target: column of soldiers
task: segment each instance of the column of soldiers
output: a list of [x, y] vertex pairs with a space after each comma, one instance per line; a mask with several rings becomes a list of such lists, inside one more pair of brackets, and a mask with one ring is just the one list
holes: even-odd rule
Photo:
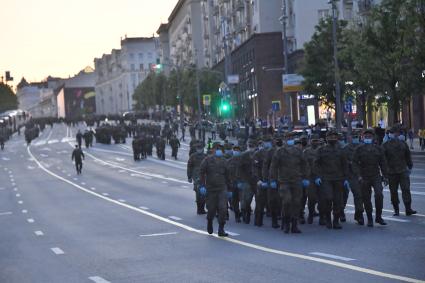
[[[294, 132], [283, 135], [264, 136], [259, 140], [248, 138], [246, 150], [242, 146], [226, 143], [214, 142], [208, 152], [204, 153], [205, 144], [192, 138], [190, 156], [187, 169], [188, 182], [193, 182], [196, 197], [197, 213], [201, 215], [207, 213], [207, 232], [213, 234], [213, 218], [218, 217], [218, 236], [227, 236], [224, 227], [228, 214], [228, 207], [234, 212], [235, 222], [249, 224], [253, 213], [255, 226], [263, 226], [264, 215], [270, 216], [273, 228], [280, 228], [286, 233], [300, 233], [299, 224], [305, 224], [304, 211], [306, 204], [308, 210], [307, 223], [312, 224], [317, 216], [319, 225], [332, 229], [342, 229], [341, 222], [346, 222], [345, 209], [350, 191], [354, 200], [354, 219], [358, 224], [373, 227], [375, 223], [381, 225], [387, 225], [382, 216], [383, 204], [383, 187], [389, 184], [395, 216], [399, 215], [398, 187], [400, 187], [407, 217], [417, 212], [411, 208], [410, 175], [413, 166], [409, 148], [405, 141], [398, 138], [400, 128], [394, 127], [389, 130], [389, 140], [381, 146], [376, 143], [374, 131], [370, 129], [354, 134], [346, 141], [345, 137], [333, 130], [327, 131], [325, 139], [313, 134], [309, 139]], [[255, 210], [251, 212], [251, 205], [255, 195]], [[372, 203], [372, 189], [374, 193], [374, 207]], [[375, 208], [375, 219], [373, 219], [373, 208]], [[366, 211], [366, 222], [364, 217]]]

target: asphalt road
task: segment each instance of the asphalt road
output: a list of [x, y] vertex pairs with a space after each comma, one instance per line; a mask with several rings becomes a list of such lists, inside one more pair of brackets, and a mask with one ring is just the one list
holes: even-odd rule
[[313, 225], [299, 225], [303, 233], [299, 235], [284, 234], [281, 230], [272, 229], [270, 219], [266, 219], [264, 227], [235, 223], [232, 216], [225, 228], [232, 234], [228, 239], [206, 234], [206, 217], [196, 215], [192, 186], [186, 180], [186, 162], [188, 158], [188, 142], [184, 142], [179, 152], [179, 160], [169, 160], [170, 152], [168, 147], [166, 162], [153, 158], [136, 163], [132, 160], [131, 145], [97, 145], [85, 151], [86, 157], [82, 175], [77, 175], [70, 157], [77, 129], [55, 124], [53, 130], [48, 128], [27, 148], [22, 137], [14, 136], [0, 156], [0, 282], [250, 282], [425, 282], [425, 155], [415, 155], [412, 182], [413, 207], [419, 214], [409, 217], [393, 217], [389, 191], [385, 192], [384, 216], [389, 226], [371, 228], [356, 225], [353, 220], [352, 195], [349, 201], [348, 220], [338, 232], [318, 226], [316, 218]]

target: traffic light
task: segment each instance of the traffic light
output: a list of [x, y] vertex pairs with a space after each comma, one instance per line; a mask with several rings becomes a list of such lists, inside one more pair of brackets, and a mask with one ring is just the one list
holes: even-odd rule
[[231, 109], [231, 105], [230, 105], [229, 101], [228, 101], [224, 99], [222, 99], [220, 105], [220, 114], [223, 116], [227, 116], [229, 113]]
[[160, 59], [158, 58], [156, 59], [156, 63], [153, 67], [156, 73], [161, 73], [163, 69], [163, 65], [160, 63]]

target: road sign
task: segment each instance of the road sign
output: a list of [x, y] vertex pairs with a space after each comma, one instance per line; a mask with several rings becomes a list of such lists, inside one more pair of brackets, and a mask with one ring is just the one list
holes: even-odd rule
[[353, 105], [351, 101], [346, 101], [344, 105], [344, 112], [348, 112], [349, 113], [353, 112]]
[[238, 84], [239, 82], [239, 75], [228, 75], [227, 80], [229, 85], [230, 84]]
[[203, 95], [203, 105], [206, 106], [210, 106], [211, 104], [211, 95]]
[[283, 88], [283, 92], [296, 92], [304, 90], [302, 84], [304, 80], [303, 76], [296, 74], [284, 74], [282, 78]]
[[281, 102], [279, 101], [272, 101], [272, 110], [276, 112], [279, 111], [280, 111], [281, 107]]

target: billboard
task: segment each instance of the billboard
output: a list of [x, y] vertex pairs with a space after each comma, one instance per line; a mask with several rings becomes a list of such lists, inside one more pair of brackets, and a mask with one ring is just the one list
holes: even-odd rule
[[96, 111], [95, 92], [93, 87], [85, 87], [87, 88], [81, 87], [83, 88], [65, 88], [64, 94], [65, 102], [65, 109], [66, 117], [69, 118], [77, 117], [82, 115], [91, 114], [95, 114]]
[[303, 76], [296, 74], [284, 74], [282, 77], [283, 88], [283, 92], [285, 93], [290, 92], [298, 92], [303, 90], [303, 86], [302, 85], [304, 80]]

